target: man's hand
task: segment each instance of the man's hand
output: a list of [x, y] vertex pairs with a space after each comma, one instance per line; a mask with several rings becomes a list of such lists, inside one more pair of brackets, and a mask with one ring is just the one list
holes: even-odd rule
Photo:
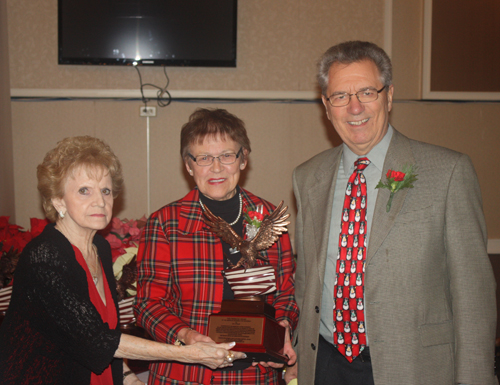
[[284, 377], [285, 383], [288, 384], [294, 379], [296, 379], [298, 376], [298, 366], [299, 365], [295, 364], [292, 366], [288, 366], [286, 369]]
[[[285, 320], [278, 323], [285, 328], [285, 334], [284, 353], [289, 359], [287, 365], [291, 366], [295, 364], [297, 357], [295, 352], [291, 344], [290, 333], [290, 327], [288, 321]], [[285, 365], [281, 364], [272, 362], [255, 362], [251, 364], [254, 366], [261, 364], [260, 365], [264, 367], [270, 367], [278, 369], [283, 367]]]

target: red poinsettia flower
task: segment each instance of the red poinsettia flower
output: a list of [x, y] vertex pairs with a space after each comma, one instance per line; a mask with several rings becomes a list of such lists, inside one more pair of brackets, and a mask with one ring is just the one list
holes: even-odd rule
[[46, 225], [50, 223], [47, 219], [30, 218], [31, 234], [33, 238], [37, 236], [42, 233]]
[[2, 229], [8, 226], [9, 218], [11, 217], [7, 216], [0, 216], [0, 229]]
[[9, 216], [1, 216], [0, 219], [0, 241], [16, 234], [20, 231], [23, 230], [23, 227], [17, 225], [9, 224], [8, 222], [10, 218]]
[[112, 218], [110, 234], [111, 233], [112, 233], [121, 238], [125, 237], [128, 231], [127, 232], [126, 224], [116, 217]]
[[115, 217], [112, 219], [111, 226], [102, 232], [101, 233], [111, 245], [113, 262], [120, 256], [126, 253], [126, 249], [130, 247], [137, 247], [140, 239], [141, 230], [146, 223], [146, 218], [144, 215], [141, 219], [137, 220], [120, 219]]
[[30, 233], [24, 232], [22, 227], [17, 225], [13, 225], [8, 223], [10, 217], [6, 216], [2, 216], [0, 219], [0, 242], [1, 246], [0, 252], [8, 252], [12, 250], [18, 253], [21, 252], [24, 247], [32, 238]]

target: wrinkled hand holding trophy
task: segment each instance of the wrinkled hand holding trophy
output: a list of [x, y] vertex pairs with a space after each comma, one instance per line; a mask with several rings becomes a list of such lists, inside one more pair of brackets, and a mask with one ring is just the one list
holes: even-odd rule
[[276, 277], [273, 265], [255, 266], [257, 258], [269, 262], [267, 258], [259, 254], [261, 250], [266, 250], [274, 244], [282, 233], [287, 232], [288, 219], [291, 214], [286, 214], [287, 206], [282, 209], [282, 200], [275, 210], [271, 214], [264, 217], [258, 229], [251, 224], [247, 225], [247, 236], [246, 240], [235, 232], [227, 222], [213, 214], [205, 207], [206, 223], [215, 234], [229, 244], [231, 248], [239, 250], [242, 256], [235, 267], [224, 270], [223, 274], [228, 281], [234, 293], [235, 300], [223, 300], [220, 313], [210, 315], [208, 336], [218, 343], [236, 341], [235, 351], [246, 352], [247, 357], [244, 361], [287, 363], [288, 359], [284, 354], [283, 350], [285, 339], [285, 328], [274, 319], [275, 309], [260, 296], [276, 291]]

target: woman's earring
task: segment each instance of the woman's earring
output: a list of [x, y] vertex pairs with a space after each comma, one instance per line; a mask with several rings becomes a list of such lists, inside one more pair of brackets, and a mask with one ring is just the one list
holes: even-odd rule
[[192, 177], [193, 173], [193, 172], [190, 168], [189, 173]]
[[65, 215], [63, 211], [61, 209], [59, 212], [59, 215], [61, 219], [65, 217]]

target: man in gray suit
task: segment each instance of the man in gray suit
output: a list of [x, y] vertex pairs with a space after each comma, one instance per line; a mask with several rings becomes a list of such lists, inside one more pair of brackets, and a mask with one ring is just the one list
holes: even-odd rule
[[[321, 153], [296, 168], [292, 179], [298, 207], [295, 242], [297, 254], [296, 298], [302, 314], [293, 340], [298, 357], [298, 385], [320, 384], [349, 385], [414, 385], [494, 384], [494, 348], [496, 324], [495, 283], [486, 249], [487, 237], [478, 180], [469, 157], [451, 150], [408, 139], [389, 124], [394, 90], [390, 60], [384, 51], [372, 43], [355, 41], [343, 43], [330, 48], [321, 58], [318, 76], [327, 117], [343, 141], [342, 145]], [[361, 229], [360, 242], [367, 246], [359, 252], [356, 283], [361, 289], [356, 299], [360, 313], [350, 310], [351, 320], [341, 317], [350, 305], [347, 297], [344, 310], [338, 308], [343, 289], [337, 290], [351, 264], [351, 255], [340, 257], [344, 233], [341, 223], [348, 215], [344, 203], [345, 195], [351, 194], [351, 183], [347, 181], [357, 174], [366, 184], [364, 199], [366, 206], [366, 228]], [[407, 178], [413, 174], [417, 180], [391, 195], [390, 189], [376, 188], [379, 181], [386, 183], [389, 170], [402, 172], [406, 170]], [[355, 169], [354, 161], [366, 158], [369, 165], [363, 170]], [[291, 367], [286, 375], [288, 380], [297, 375], [297, 368]]]

